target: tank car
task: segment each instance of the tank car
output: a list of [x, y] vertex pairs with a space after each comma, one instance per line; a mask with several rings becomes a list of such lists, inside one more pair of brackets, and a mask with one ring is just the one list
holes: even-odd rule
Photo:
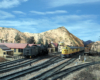
[[39, 46], [38, 45], [34, 45], [30, 47], [31, 46], [29, 46], [23, 49], [23, 56], [26, 58], [30, 58], [42, 55], [48, 54], [48, 52], [47, 47], [43, 45]]

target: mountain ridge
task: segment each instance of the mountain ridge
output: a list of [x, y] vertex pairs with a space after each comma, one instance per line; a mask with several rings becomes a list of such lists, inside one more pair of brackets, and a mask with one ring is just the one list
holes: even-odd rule
[[75, 36], [71, 33], [63, 26], [61, 27], [59, 27], [56, 29], [49, 30], [41, 33], [35, 33], [21, 32], [13, 28], [4, 28], [0, 27], [0, 31], [1, 37], [0, 36], [1, 40], [3, 36], [3, 40], [6, 39], [5, 37], [7, 34], [7, 39], [9, 43], [10, 41], [14, 42], [14, 36], [15, 38], [16, 34], [19, 34], [22, 40], [21, 39], [21, 43], [26, 43], [26, 39], [32, 36], [34, 36], [34, 38], [36, 41], [37, 43], [39, 39], [42, 38], [43, 40], [43, 42], [44, 44], [47, 39], [49, 43], [50, 42], [52, 41], [58, 43], [60, 41], [64, 42], [66, 44], [64, 45], [78, 46], [82, 46], [83, 48], [84, 45], [82, 41], [83, 40], [81, 40], [77, 37]]

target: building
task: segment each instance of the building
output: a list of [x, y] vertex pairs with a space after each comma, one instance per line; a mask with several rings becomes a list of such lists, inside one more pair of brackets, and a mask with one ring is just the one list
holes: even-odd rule
[[12, 50], [6, 46], [4, 45], [0, 45], [0, 56], [11, 55], [13, 55], [13, 50]]
[[58, 45], [58, 52], [62, 52], [63, 46], [64, 48], [64, 43], [63, 42], [59, 42]]
[[[40, 45], [42, 44], [33, 44], [21, 43], [0, 43], [0, 46], [4, 45], [12, 51], [12, 55], [15, 56], [24, 54], [23, 53], [23, 49], [27, 47], [27, 46]], [[1, 50], [0, 54], [3, 54], [4, 51]], [[2, 48], [1, 47], [1, 49], [2, 49]]]
[[52, 43], [48, 44], [49, 49], [48, 47], [49, 53], [54, 52], [58, 50], [58, 44], [56, 43], [50, 42]]
[[22, 55], [23, 53], [23, 49], [27, 47], [28, 44], [20, 43], [0, 43], [0, 45], [4, 45], [11, 49], [13, 51], [13, 55]]

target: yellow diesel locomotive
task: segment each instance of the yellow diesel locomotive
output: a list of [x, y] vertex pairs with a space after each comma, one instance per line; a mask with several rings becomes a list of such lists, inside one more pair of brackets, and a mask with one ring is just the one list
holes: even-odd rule
[[74, 54], [78, 52], [84, 51], [84, 47], [76, 47], [70, 46], [66, 46], [62, 49], [61, 56], [62, 57], [69, 57]]

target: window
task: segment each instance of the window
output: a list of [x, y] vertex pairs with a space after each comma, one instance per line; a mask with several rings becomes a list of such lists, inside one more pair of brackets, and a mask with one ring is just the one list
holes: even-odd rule
[[8, 56], [8, 51], [7, 54]]
[[3, 54], [5, 55], [5, 51]]
[[23, 49], [18, 49], [18, 52], [23, 52]]
[[14, 52], [16, 52], [16, 49], [14, 49]]

